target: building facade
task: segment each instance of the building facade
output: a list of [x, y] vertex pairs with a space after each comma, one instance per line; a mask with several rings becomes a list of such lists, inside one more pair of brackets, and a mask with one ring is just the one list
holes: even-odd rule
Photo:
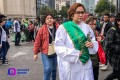
[[94, 12], [96, 0], [76, 0], [77, 3], [82, 3], [85, 7], [86, 11], [94, 14]]
[[75, 1], [77, 0], [68, 0], [66, 1], [70, 1], [70, 5], [71, 5], [77, 2]]
[[0, 8], [0, 13], [4, 14], [9, 17], [14, 17], [27, 18], [31, 18], [36, 17], [36, 1], [34, 0], [0, 0], [0, 5], [1, 3]]
[[120, 12], [120, 0], [117, 0], [117, 12]]
[[93, 14], [96, 12], [94, 12], [95, 8], [95, 0], [89, 0], [89, 12]]
[[120, 0], [108, 0], [116, 6], [116, 12], [119, 12], [120, 10]]
[[47, 3], [49, 7], [55, 9], [55, 0], [47, 0]]
[[66, 0], [55, 0], [55, 10], [59, 11], [60, 9], [61, 11], [62, 6], [66, 6], [65, 2], [66, 4]]
[[76, 0], [55, 0], [55, 10], [59, 11], [60, 10], [61, 10], [63, 6], [67, 6], [74, 3]]

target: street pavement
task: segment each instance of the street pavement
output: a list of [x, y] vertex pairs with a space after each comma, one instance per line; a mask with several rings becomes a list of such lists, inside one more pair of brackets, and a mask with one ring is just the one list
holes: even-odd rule
[[[0, 80], [43, 80], [43, 66], [41, 61], [41, 57], [39, 53], [39, 59], [36, 61], [34, 61], [33, 56], [33, 42], [22, 42], [21, 45], [23, 46], [14, 46], [14, 42], [11, 42], [10, 40], [10, 48], [8, 52], [7, 58], [9, 61], [9, 65], [6, 66], [0, 65]], [[102, 71], [100, 70], [99, 76], [99, 80], [104, 80], [106, 76], [110, 73], [111, 73], [112, 70], [110, 66], [109, 65], [109, 69], [106, 71]], [[9, 73], [10, 68], [12, 70], [13, 70], [12, 68], [14, 68], [16, 71], [16, 75], [15, 73], [13, 76]], [[17, 73], [17, 72], [21, 72], [19, 71], [24, 72], [25, 72], [25, 74], [19, 73]], [[59, 80], [58, 77], [58, 72], [57, 75], [57, 80]], [[27, 69], [26, 70], [26, 71], [23, 70]], [[14, 74], [15, 71], [13, 71]]]

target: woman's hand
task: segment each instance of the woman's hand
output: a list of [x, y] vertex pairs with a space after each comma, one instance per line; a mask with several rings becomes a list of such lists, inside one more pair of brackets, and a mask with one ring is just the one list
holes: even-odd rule
[[102, 40], [101, 36], [96, 37], [97, 39], [97, 41], [101, 41]]
[[105, 38], [103, 34], [98, 35], [101, 37], [101, 40], [104, 40]]
[[38, 58], [38, 54], [34, 54], [34, 60], [36, 61]]
[[85, 44], [85, 46], [89, 48], [93, 48], [93, 43], [92, 42], [86, 41]]
[[81, 50], [79, 56], [83, 55], [82, 54], [82, 51]]

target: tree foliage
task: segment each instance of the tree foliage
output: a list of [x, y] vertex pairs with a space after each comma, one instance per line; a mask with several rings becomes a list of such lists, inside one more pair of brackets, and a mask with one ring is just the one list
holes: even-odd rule
[[67, 12], [69, 8], [70, 7], [63, 6], [59, 13], [60, 14], [62, 18], [67, 18]]
[[109, 13], [112, 12], [110, 13], [115, 13], [115, 7], [116, 9], [115, 5], [107, 0], [99, 0], [98, 4], [96, 6], [95, 12], [99, 14], [97, 15], [101, 15], [107, 12]]
[[67, 6], [63, 6], [61, 10], [57, 12], [55, 9], [50, 8], [47, 6], [42, 6], [40, 9], [40, 15], [43, 16], [47, 13], [50, 13], [48, 12], [52, 13], [55, 18], [59, 17], [63, 18], [67, 18], [67, 12], [70, 6], [69, 5]]
[[40, 15], [44, 16], [45, 14], [50, 13], [55, 17], [57, 16], [57, 11], [55, 9], [51, 8], [50, 8], [47, 6], [42, 6], [40, 9]]

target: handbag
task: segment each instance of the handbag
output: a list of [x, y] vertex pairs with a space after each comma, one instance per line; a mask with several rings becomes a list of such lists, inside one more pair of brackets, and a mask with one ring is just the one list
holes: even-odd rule
[[53, 35], [54, 31], [54, 27], [52, 33], [51, 32], [49, 28], [48, 29], [48, 30], [50, 34], [51, 37], [52, 35], [52, 42], [53, 43], [49, 44], [48, 51], [48, 55], [47, 53], [48, 57], [52, 57], [56, 55], [54, 47], [54, 39]]
[[104, 64], [106, 63], [106, 57], [105, 52], [101, 45], [100, 41], [98, 41], [99, 48], [98, 49], [98, 56], [101, 63]]
[[55, 54], [54, 45], [54, 41], [50, 44], [49, 45], [48, 52], [48, 56]]

